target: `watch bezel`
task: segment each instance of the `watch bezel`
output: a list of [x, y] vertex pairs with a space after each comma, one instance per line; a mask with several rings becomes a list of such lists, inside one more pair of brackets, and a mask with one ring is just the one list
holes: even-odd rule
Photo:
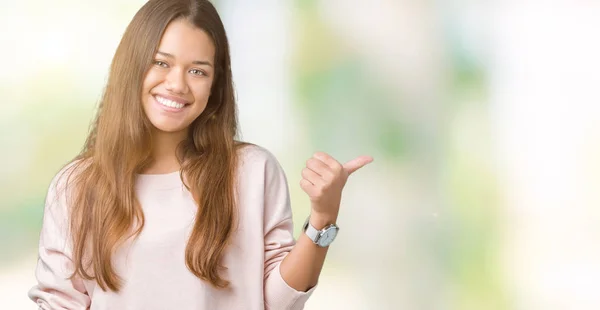
[[[336, 238], [338, 233], [339, 233], [339, 227], [334, 224], [331, 224], [320, 230], [314, 243], [322, 247], [326, 247], [330, 245], [335, 239]], [[326, 244], [320, 242], [322, 238], [325, 234], [329, 233], [335, 230], [335, 234], [331, 240]]]
[[[303, 226], [303, 231], [309, 238], [314, 244], [320, 247], [326, 247], [330, 245], [336, 238], [339, 232], [339, 227], [335, 224], [329, 224], [322, 229], [319, 230], [310, 224], [310, 214], [306, 220]], [[324, 235], [330, 233], [332, 229], [335, 230], [335, 236], [331, 241], [326, 244], [320, 243]], [[308, 232], [310, 226], [311, 235], [314, 231], [314, 239]]]

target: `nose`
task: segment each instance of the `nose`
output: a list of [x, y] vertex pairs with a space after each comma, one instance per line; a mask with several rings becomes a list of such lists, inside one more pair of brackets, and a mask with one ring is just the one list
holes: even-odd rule
[[184, 75], [183, 70], [178, 69], [174, 68], [167, 74], [165, 83], [166, 85], [166, 89], [174, 93], [182, 94], [186, 93], [188, 89], [186, 81]]

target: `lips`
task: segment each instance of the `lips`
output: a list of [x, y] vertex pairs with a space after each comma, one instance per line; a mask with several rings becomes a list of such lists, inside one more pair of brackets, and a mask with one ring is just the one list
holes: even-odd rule
[[180, 97], [157, 93], [158, 94], [151, 94], [156, 98], [162, 98], [166, 100], [167, 101], [173, 101], [171, 102], [187, 105], [191, 103], [191, 102], [187, 100]]
[[167, 99], [163, 97], [156, 95], [158, 96], [152, 96], [154, 102], [159, 109], [165, 112], [175, 113], [178, 112], [185, 110], [185, 108], [190, 105], [188, 104], [184, 104], [170, 100]]

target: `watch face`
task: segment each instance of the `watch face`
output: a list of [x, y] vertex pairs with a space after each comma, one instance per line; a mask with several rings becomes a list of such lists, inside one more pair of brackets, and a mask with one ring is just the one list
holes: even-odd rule
[[338, 231], [338, 229], [337, 228], [333, 226], [325, 230], [322, 234], [318, 241], [318, 245], [322, 247], [325, 247], [330, 245], [334, 240], [337, 235]]

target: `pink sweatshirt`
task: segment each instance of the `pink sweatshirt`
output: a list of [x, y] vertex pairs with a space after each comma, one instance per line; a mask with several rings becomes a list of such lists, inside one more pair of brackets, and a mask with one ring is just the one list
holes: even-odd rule
[[223, 290], [216, 289], [192, 274], [186, 267], [184, 255], [187, 239], [193, 225], [196, 208], [189, 191], [185, 189], [177, 172], [158, 175], [139, 175], [136, 185], [136, 191], [145, 215], [145, 226], [138, 239], [127, 243], [115, 254], [113, 262], [117, 272], [124, 280], [124, 285], [118, 294], [102, 290], [95, 282], [75, 278], [71, 280], [66, 279], [72, 270], [71, 251], [68, 233], [68, 215], [65, 197], [56, 197], [56, 184], [63, 184], [55, 176], [47, 195], [39, 247], [39, 258], [36, 270], [37, 284], [27, 294], [42, 309], [143, 310], [254, 309], [302, 309], [315, 287], [306, 292], [299, 292], [289, 286], [282, 278], [279, 267], [282, 260], [294, 246], [292, 215], [286, 178], [284, 172], [275, 157], [266, 149], [255, 146], [243, 147], [238, 173], [239, 228], [233, 235], [232, 244], [226, 251], [223, 262], [227, 268], [222, 274], [230, 283], [230, 288]]

